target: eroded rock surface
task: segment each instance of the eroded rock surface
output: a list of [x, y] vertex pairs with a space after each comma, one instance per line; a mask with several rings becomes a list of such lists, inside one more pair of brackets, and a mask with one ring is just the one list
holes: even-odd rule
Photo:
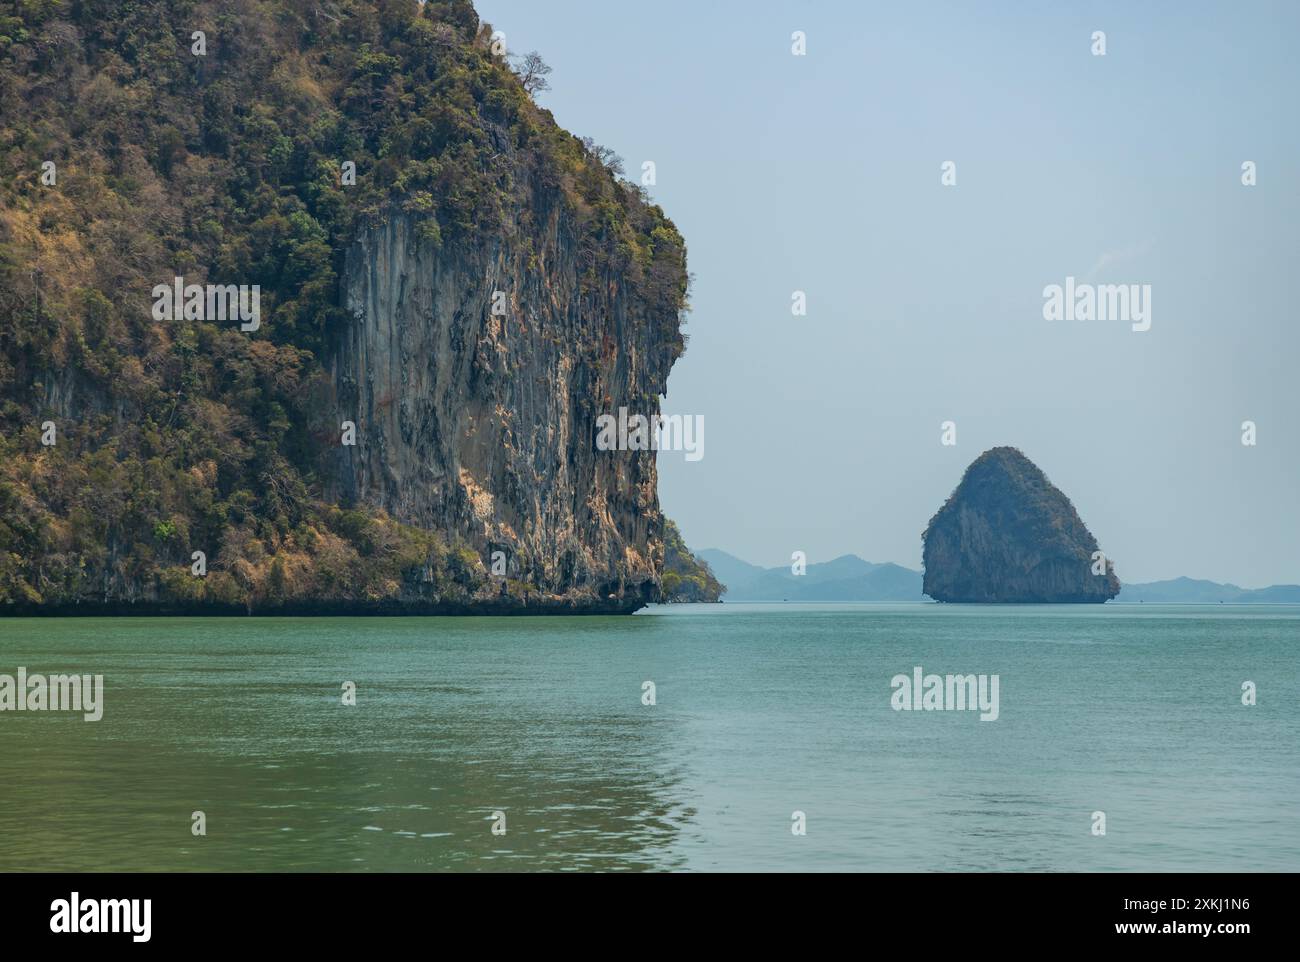
[[930, 522], [923, 535], [924, 593], [938, 601], [1000, 603], [1102, 603], [1118, 594], [1120, 585], [1109, 561], [1103, 574], [1093, 574], [1098, 544], [1067, 497], [1018, 449], [1000, 446], [984, 453], [968, 467], [959, 485]]

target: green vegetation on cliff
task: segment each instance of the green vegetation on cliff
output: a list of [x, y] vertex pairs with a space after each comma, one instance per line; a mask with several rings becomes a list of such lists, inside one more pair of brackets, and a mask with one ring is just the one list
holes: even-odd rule
[[[461, 600], [498, 592], [479, 557], [446, 533], [418, 530], [377, 512], [324, 501], [324, 450], [338, 442], [338, 426], [319, 421], [328, 384], [323, 363], [348, 316], [340, 309], [339, 280], [346, 250], [362, 225], [395, 208], [417, 217], [422, 239], [445, 248], [503, 228], [502, 207], [524, 190], [517, 173], [558, 190], [579, 235], [579, 284], [598, 289], [616, 275], [675, 322], [661, 337], [675, 357], [685, 343], [675, 323], [686, 297], [685, 243], [664, 213], [536, 104], [467, 1], [345, 0], [319, 5], [249, 0], [121, 0], [101, 3], [22, 0], [0, 8], [0, 606], [156, 601], [266, 608], [292, 602], [379, 602], [408, 596]], [[250, 335], [228, 321], [153, 320], [151, 289], [179, 275], [189, 283], [260, 284], [261, 328]], [[189, 575], [194, 550], [207, 553], [207, 578]], [[46, 420], [56, 425], [56, 444], [41, 444]], [[348, 161], [355, 163], [355, 185], [340, 182]], [[194, 31], [203, 31], [206, 54], [194, 54]]]
[[665, 560], [662, 580], [663, 600], [667, 602], [717, 602], [725, 590], [724, 586], [716, 579], [708, 563], [692, 553], [686, 545], [674, 521], [665, 518]]

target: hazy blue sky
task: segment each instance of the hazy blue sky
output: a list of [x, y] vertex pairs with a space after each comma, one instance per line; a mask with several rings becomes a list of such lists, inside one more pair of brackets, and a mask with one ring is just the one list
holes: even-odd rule
[[[675, 365], [663, 411], [705, 416], [705, 458], [660, 452], [661, 500], [693, 548], [720, 547], [758, 564], [786, 564], [796, 548], [815, 562], [849, 552], [919, 568], [922, 530], [974, 458], [996, 444], [1018, 445], [1070, 497], [1126, 582], [1189, 575], [1253, 586], [1300, 581], [1300, 332], [1300, 127], [1300, 3], [745, 3], [476, 0], [481, 17], [505, 32], [511, 51], [539, 50], [555, 70], [540, 100], [566, 128], [614, 148], [637, 177], [644, 159], [658, 165], [653, 195], [685, 235], [694, 282], [687, 354]], [[1152, 284], [1152, 329], [1138, 334], [1124, 321], [1044, 321], [1042, 289], [1070, 275], [1083, 282]], [[807, 291], [808, 316], [791, 316], [791, 291]], [[956, 421], [958, 445], [940, 446], [940, 422]], [[1241, 422], [1258, 423], [1258, 446], [1241, 445]], [[941, 162], [956, 161], [957, 186], [941, 187]], [[1241, 186], [1241, 163], [1257, 162], [1258, 186]], [[790, 55], [792, 31], [807, 33], [807, 56]], [[1106, 31], [1107, 56], [1091, 55], [1092, 31]]]

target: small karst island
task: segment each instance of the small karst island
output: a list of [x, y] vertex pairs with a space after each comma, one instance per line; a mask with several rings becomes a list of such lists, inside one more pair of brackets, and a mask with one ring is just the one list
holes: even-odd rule
[[1120, 584], [1111, 564], [1099, 551], [1098, 544], [1067, 497], [1019, 449], [1003, 446], [986, 451], [968, 467], [955, 491], [930, 521], [923, 535], [924, 593], [939, 602], [996, 603], [1103, 603], [1119, 594]]

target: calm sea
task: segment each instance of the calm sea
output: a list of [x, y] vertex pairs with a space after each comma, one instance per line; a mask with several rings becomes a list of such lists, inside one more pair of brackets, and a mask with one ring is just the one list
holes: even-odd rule
[[[0, 674], [74, 672], [104, 675], [104, 715], [97, 723], [70, 712], [0, 712], [0, 870], [576, 870], [1300, 870], [1300, 607], [1164, 606], [723, 605], [658, 608], [624, 618], [114, 619], [0, 620]], [[890, 679], [920, 665], [926, 673], [999, 675], [999, 718], [986, 722], [974, 711], [894, 711]], [[1257, 705], [1242, 705], [1244, 681], [1257, 685]], [[356, 684], [356, 707], [341, 703], [344, 682]], [[206, 815], [206, 837], [191, 834], [196, 811]], [[1106, 835], [1093, 835], [1094, 812], [1105, 812]], [[806, 835], [792, 833], [796, 811], [804, 813]], [[646, 681], [654, 682], [655, 705], [642, 704]]]

